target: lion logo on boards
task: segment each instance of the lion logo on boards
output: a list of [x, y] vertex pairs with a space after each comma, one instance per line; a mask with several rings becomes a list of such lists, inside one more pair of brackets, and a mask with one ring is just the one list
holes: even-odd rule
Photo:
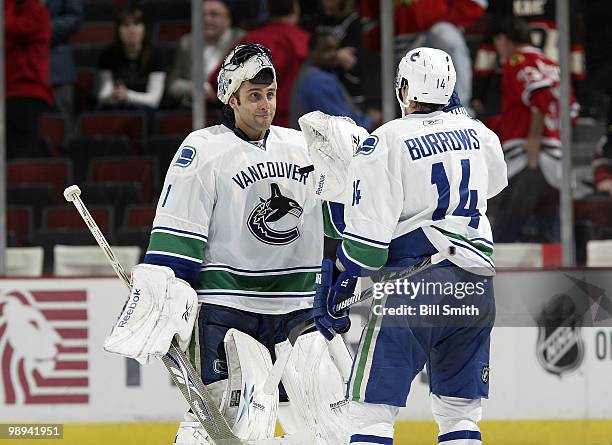
[[195, 157], [196, 153], [196, 148], [189, 146], [183, 146], [179, 155], [176, 161], [175, 160], [175, 165], [179, 166], [184, 168], [190, 166], [193, 161]]
[[354, 156], [361, 155], [367, 155], [371, 154], [374, 150], [379, 141], [378, 137], [374, 135], [369, 135], [357, 149]]
[[260, 198], [260, 202], [253, 210], [250, 214], [247, 221], [247, 226], [250, 232], [259, 240], [267, 244], [276, 245], [286, 245], [296, 240], [301, 236], [297, 225], [286, 229], [279, 227], [274, 227], [275, 223], [286, 226], [291, 225], [287, 217], [291, 216], [299, 219], [303, 212], [302, 207], [294, 200], [283, 195], [277, 183], [271, 183], [270, 188], [271, 197], [267, 199]]

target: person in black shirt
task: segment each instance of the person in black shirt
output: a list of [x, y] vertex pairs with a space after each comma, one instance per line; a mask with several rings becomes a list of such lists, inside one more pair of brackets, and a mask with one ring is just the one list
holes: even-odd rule
[[132, 108], [157, 109], [163, 96], [165, 79], [166, 75], [161, 66], [160, 57], [150, 44], [147, 38], [147, 31], [142, 11], [136, 8], [128, 8], [119, 14], [117, 21], [117, 39], [115, 43], [105, 49], [101, 55], [99, 64], [101, 85], [98, 96], [99, 103], [102, 108]]

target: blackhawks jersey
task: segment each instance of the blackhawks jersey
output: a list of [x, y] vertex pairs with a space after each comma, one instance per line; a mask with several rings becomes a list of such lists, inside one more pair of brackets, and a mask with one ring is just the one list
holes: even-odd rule
[[300, 174], [300, 168], [310, 165], [305, 141], [299, 131], [272, 126], [261, 143], [252, 143], [240, 138], [233, 130], [222, 124], [192, 132], [184, 141], [168, 171], [157, 209], [145, 262], [170, 266], [179, 277], [186, 277], [197, 291], [200, 302], [227, 306], [257, 313], [280, 314], [311, 307], [315, 289], [315, 277], [320, 267], [323, 249], [323, 220], [320, 202], [314, 198], [312, 180], [308, 173]]
[[[557, 64], [544, 56], [536, 47], [522, 46], [505, 62], [501, 88], [502, 98], [502, 108], [499, 133], [508, 165], [508, 176], [512, 177], [527, 166], [527, 157], [523, 149], [529, 131], [532, 106], [538, 109], [544, 114], [544, 123], [540, 157], [543, 174], [551, 185], [559, 186], [561, 173], [561, 149], [559, 119], [559, 68]], [[577, 112], [577, 105], [574, 101], [572, 106]]]
[[355, 275], [365, 275], [383, 266], [411, 265], [404, 260], [417, 259], [455, 247], [456, 254], [448, 259], [458, 266], [467, 269], [475, 268], [483, 275], [494, 274], [493, 243], [490, 224], [486, 216], [487, 200], [500, 192], [507, 184], [506, 166], [498, 137], [482, 123], [463, 115], [438, 111], [427, 114], [412, 114], [385, 124], [372, 133], [361, 145], [351, 163], [349, 177], [352, 182], [352, 199], [345, 204], [344, 214], [345, 224], [342, 245], [338, 250], [338, 257], [349, 272]]
[[[492, 0], [487, 11], [491, 21], [496, 21], [511, 16], [525, 20], [529, 27], [532, 44], [542, 50], [545, 56], [558, 63], [558, 44], [559, 34], [556, 24], [556, 0]], [[571, 47], [570, 68], [574, 80], [584, 80], [586, 76], [584, 50], [580, 31], [581, 7], [581, 0], [570, 0], [570, 39]], [[475, 81], [479, 83], [479, 77], [489, 77], [496, 68], [497, 52], [489, 35], [477, 50], [474, 66]], [[477, 85], [476, 90], [484, 88]]]

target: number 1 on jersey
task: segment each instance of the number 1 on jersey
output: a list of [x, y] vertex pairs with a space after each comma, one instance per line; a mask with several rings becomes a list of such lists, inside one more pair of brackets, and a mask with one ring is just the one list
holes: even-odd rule
[[[479, 225], [479, 219], [481, 215], [477, 208], [478, 200], [478, 190], [469, 190], [470, 168], [470, 161], [466, 159], [461, 160], [462, 174], [459, 189], [459, 202], [456, 209], [452, 213], [452, 215], [459, 216], [470, 217], [469, 226], [476, 229]], [[442, 161], [432, 165], [431, 184], [436, 185], [438, 193], [438, 205], [432, 216], [433, 221], [445, 219], [450, 203], [450, 184]]]

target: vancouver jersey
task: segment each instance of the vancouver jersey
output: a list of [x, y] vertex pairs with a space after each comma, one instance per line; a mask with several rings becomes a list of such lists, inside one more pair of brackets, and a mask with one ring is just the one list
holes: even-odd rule
[[311, 307], [315, 289], [315, 276], [320, 267], [323, 249], [323, 220], [320, 202], [314, 198], [310, 175], [300, 173], [300, 168], [310, 165], [305, 141], [300, 132], [273, 126], [259, 145], [239, 138], [229, 127], [219, 125], [195, 131], [185, 139], [168, 171], [157, 209], [145, 262], [167, 265], [173, 268], [178, 276], [186, 276], [194, 286], [201, 302], [222, 305], [258, 313], [278, 314]]
[[346, 225], [342, 233], [343, 241], [338, 253], [340, 259], [350, 273], [362, 276], [385, 265], [401, 264], [404, 259], [418, 259], [436, 252], [449, 252], [452, 246], [456, 252], [449, 260], [462, 268], [479, 268], [477, 273], [494, 274], [494, 265], [492, 260], [493, 246], [490, 224], [486, 216], [487, 200], [500, 192], [507, 184], [506, 166], [498, 137], [480, 122], [463, 115], [438, 111], [427, 114], [412, 114], [385, 124], [371, 134], [361, 145], [351, 163], [349, 177], [352, 182], [352, 199], [348, 200], [344, 210]]

